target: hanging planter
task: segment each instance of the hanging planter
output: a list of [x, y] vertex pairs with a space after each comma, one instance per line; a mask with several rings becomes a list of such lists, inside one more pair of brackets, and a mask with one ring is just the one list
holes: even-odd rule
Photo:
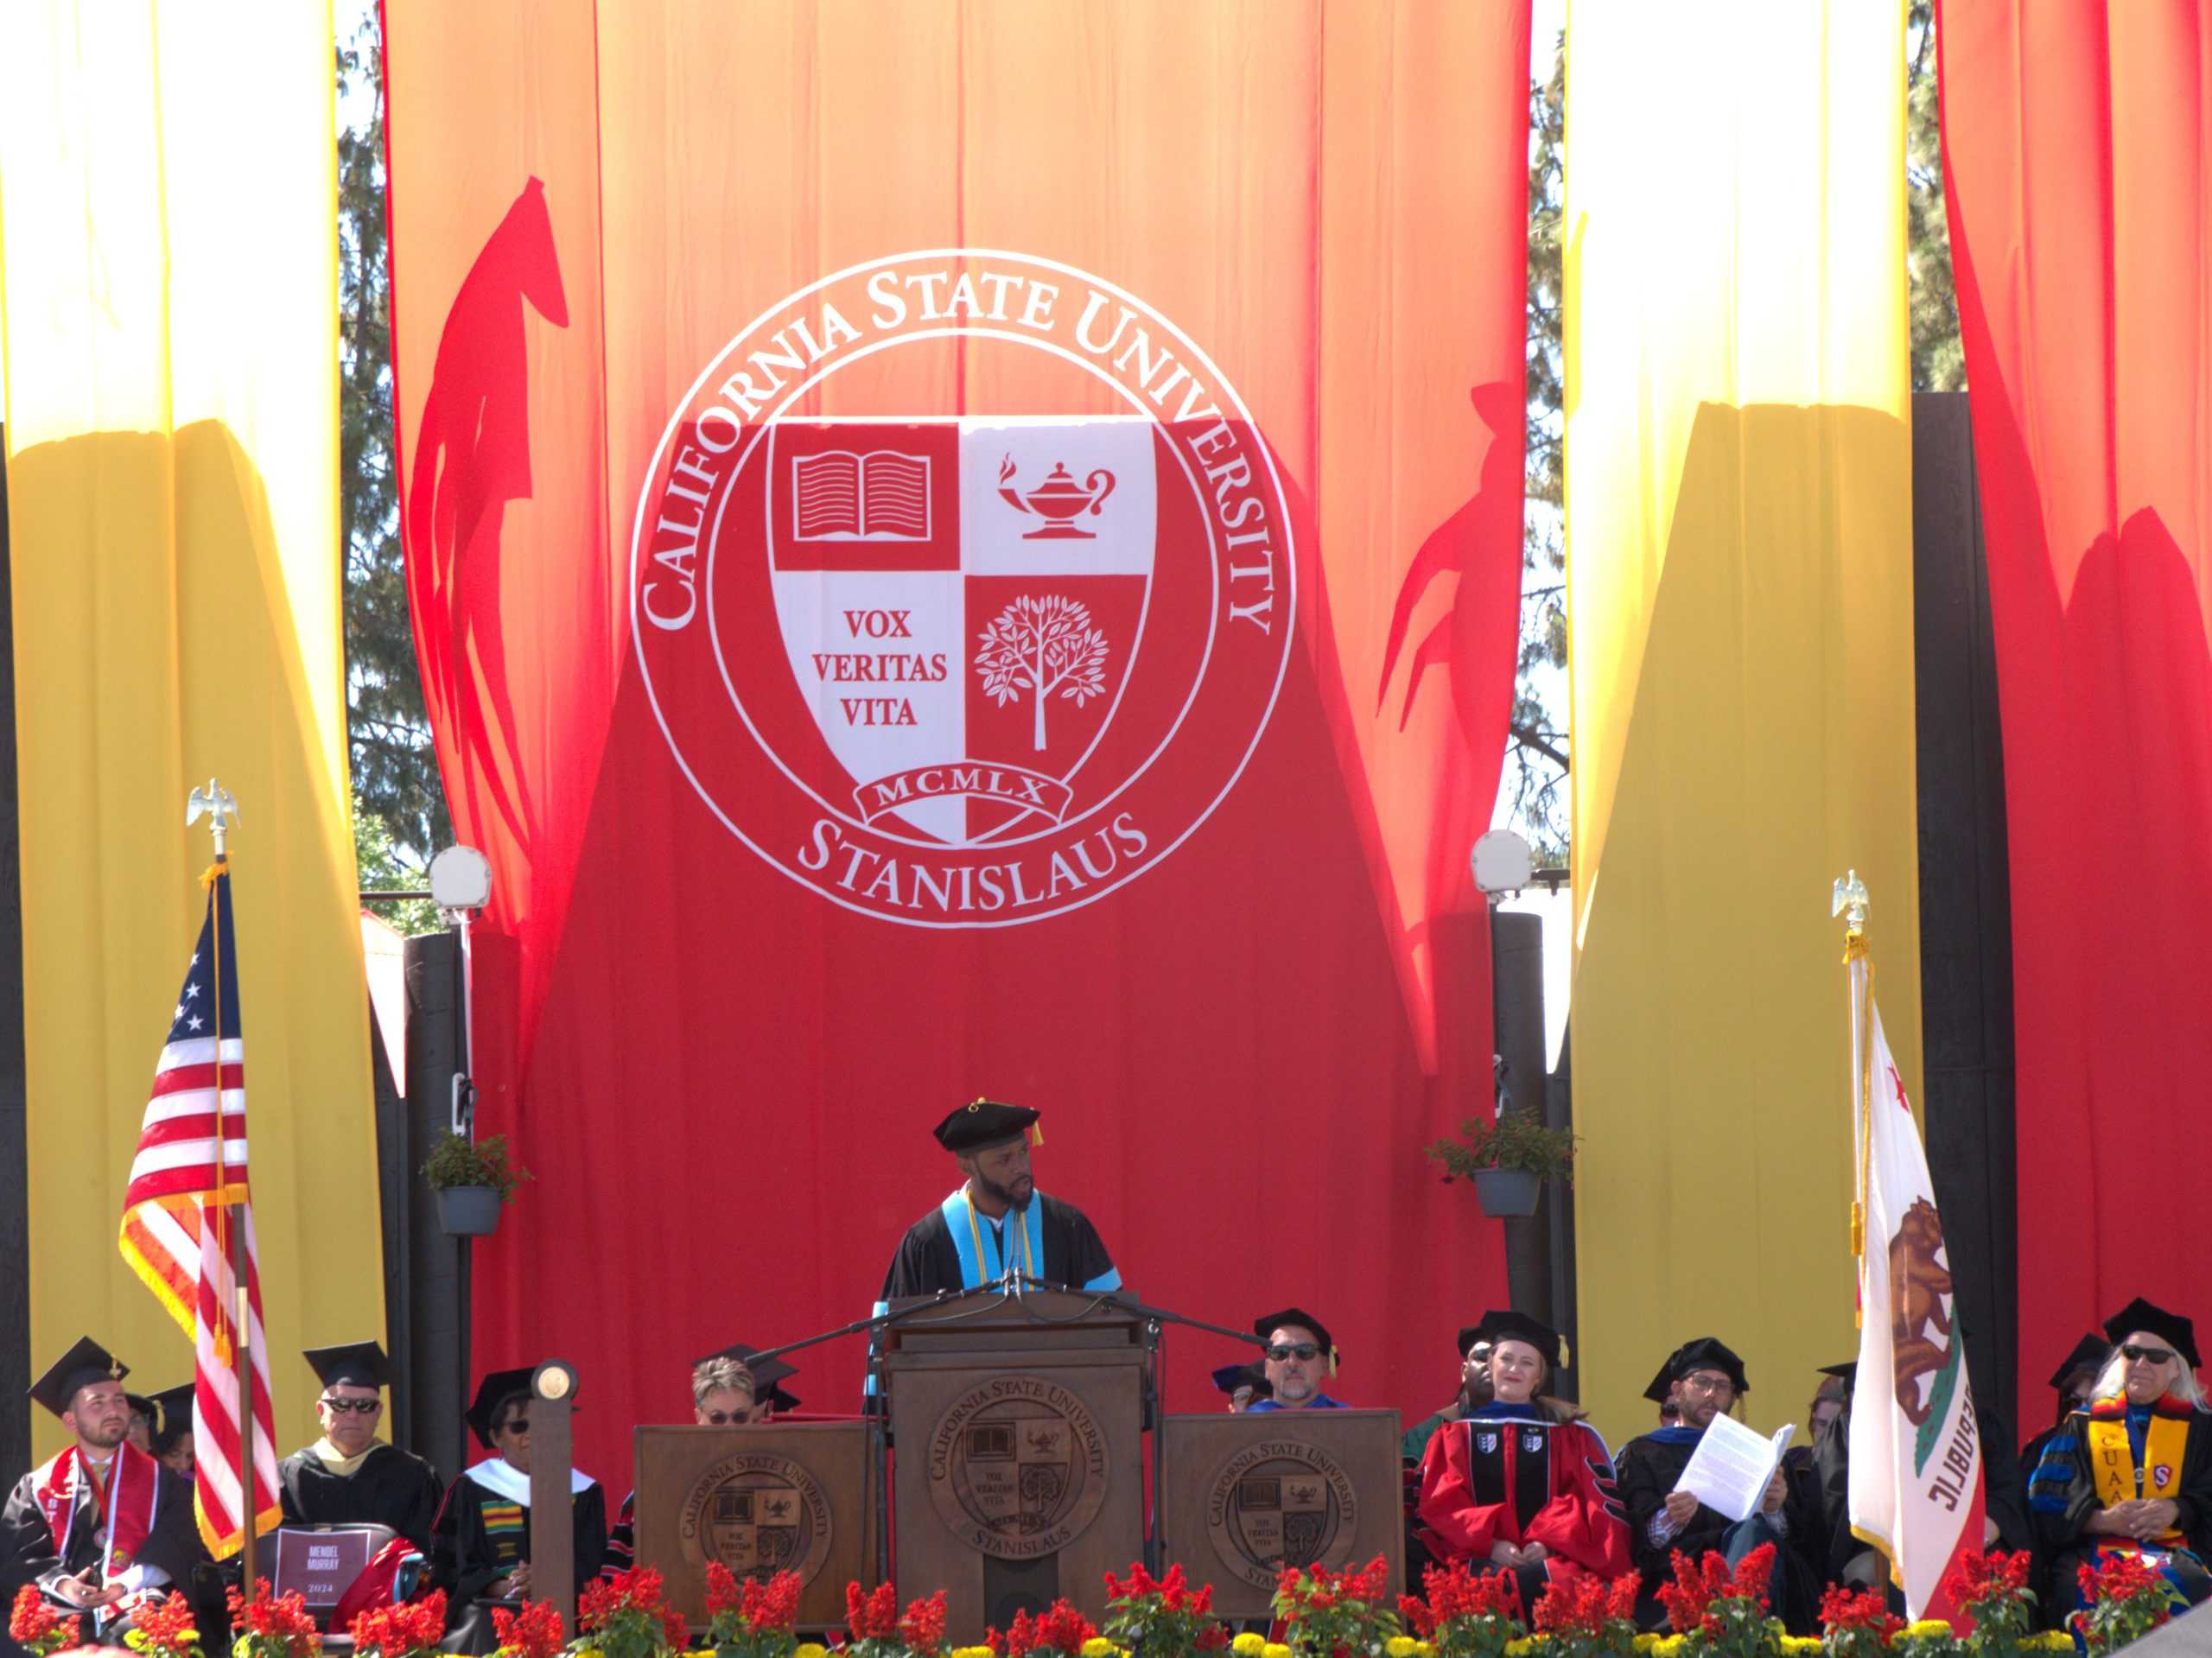
[[1443, 1166], [1445, 1182], [1464, 1178], [1472, 1182], [1483, 1213], [1492, 1217], [1523, 1217], [1534, 1214], [1544, 1181], [1555, 1178], [1572, 1184], [1575, 1137], [1569, 1130], [1550, 1128], [1510, 1107], [1491, 1119], [1473, 1118], [1462, 1123], [1459, 1138], [1436, 1140], [1427, 1148], [1426, 1156]]
[[1493, 1217], [1520, 1217], [1535, 1214], [1541, 1186], [1540, 1177], [1529, 1170], [1514, 1168], [1491, 1168], [1474, 1171], [1471, 1177], [1477, 1197], [1484, 1215]]
[[436, 1201], [442, 1229], [450, 1236], [489, 1236], [496, 1229], [501, 1206], [512, 1199], [518, 1184], [531, 1178], [528, 1171], [511, 1162], [505, 1135], [493, 1135], [478, 1143], [461, 1133], [449, 1132], [441, 1137], [422, 1170]]

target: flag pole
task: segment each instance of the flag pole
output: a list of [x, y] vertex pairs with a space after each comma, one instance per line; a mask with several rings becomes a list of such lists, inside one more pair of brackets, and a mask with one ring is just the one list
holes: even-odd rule
[[[1852, 1074], [1854, 1120], [1854, 1188], [1849, 1223], [1849, 1242], [1862, 1291], [1871, 1131], [1871, 1026], [1864, 988], [1871, 976], [1871, 958], [1866, 936], [1870, 902], [1867, 888], [1853, 867], [1833, 884], [1831, 915], [1846, 918], [1845, 967], [1849, 1039], [1852, 1044]], [[1863, 1293], [1859, 1298], [1856, 1322], [1863, 1322]]]
[[236, 802], [211, 778], [205, 793], [195, 789], [188, 804], [188, 825], [204, 810], [209, 815], [215, 861], [207, 874], [214, 953], [210, 972], [214, 1001], [218, 1234], [233, 1272], [232, 1308], [227, 1310], [237, 1339], [229, 1343], [238, 1401], [241, 1493], [240, 1565], [245, 1591], [251, 1599], [257, 1575], [257, 1526], [258, 1502], [256, 1483], [250, 1286], [243, 1202], [233, 1204], [224, 1144], [223, 918], [218, 886], [229, 873], [226, 845], [228, 820], [238, 815]]

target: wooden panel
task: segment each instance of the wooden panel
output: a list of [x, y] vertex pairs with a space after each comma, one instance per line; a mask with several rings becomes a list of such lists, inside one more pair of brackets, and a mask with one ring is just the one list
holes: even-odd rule
[[718, 1559], [741, 1577], [791, 1566], [804, 1579], [798, 1622], [804, 1627], [828, 1627], [845, 1621], [845, 1585], [855, 1579], [871, 1588], [876, 1580], [868, 1427], [866, 1423], [771, 1424], [727, 1427], [641, 1426], [635, 1430], [637, 1560], [663, 1572], [669, 1601], [697, 1625], [704, 1625], [706, 1563]]
[[1403, 1483], [1399, 1453], [1400, 1417], [1396, 1410], [1309, 1410], [1169, 1416], [1165, 1419], [1165, 1558], [1183, 1566], [1192, 1583], [1214, 1585], [1216, 1610], [1230, 1618], [1267, 1616], [1277, 1574], [1285, 1564], [1357, 1567], [1381, 1554], [1390, 1563], [1392, 1595], [1402, 1589], [1404, 1576]]
[[[1068, 1598], [1096, 1621], [1104, 1614], [1103, 1574], [1141, 1558], [1143, 1530], [1141, 1415], [1147, 1354], [1138, 1345], [1003, 1350], [1001, 1342], [1027, 1344], [1049, 1332], [1027, 1326], [985, 1333], [967, 1352], [894, 1350], [885, 1360], [897, 1462], [893, 1479], [896, 1570], [902, 1601], [943, 1587], [948, 1591], [949, 1629], [956, 1644], [977, 1639], [987, 1624], [1004, 1628], [1016, 1610], [1041, 1611], [1056, 1596]], [[1069, 1338], [1096, 1337], [1094, 1329], [1065, 1332]], [[1095, 1298], [1065, 1297], [1078, 1307]]]

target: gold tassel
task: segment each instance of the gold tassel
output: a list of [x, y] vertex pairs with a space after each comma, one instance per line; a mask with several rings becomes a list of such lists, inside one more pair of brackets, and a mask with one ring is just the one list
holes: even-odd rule
[[1040, 1121], [1031, 1124], [1031, 1142], [1033, 1147], [1041, 1147], [1044, 1142]]
[[211, 890], [215, 882], [228, 872], [226, 859], [219, 859], [205, 869], [198, 880], [203, 889]]
[[1854, 1258], [1863, 1259], [1865, 1249], [1865, 1215], [1863, 1204], [1855, 1200], [1852, 1205], [1850, 1222], [1850, 1244]]
[[1561, 1368], [1567, 1368], [1572, 1364], [1571, 1349], [1566, 1337], [1562, 1335], [1559, 1339], [1559, 1347], [1560, 1364]]
[[1332, 1378], [1338, 1373], [1338, 1350], [1332, 1344], [1330, 1351], [1329, 1373]]

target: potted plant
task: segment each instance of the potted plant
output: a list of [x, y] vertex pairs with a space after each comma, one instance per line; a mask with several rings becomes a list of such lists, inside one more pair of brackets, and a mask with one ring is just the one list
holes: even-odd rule
[[531, 1178], [528, 1171], [512, 1162], [505, 1134], [492, 1135], [479, 1142], [459, 1132], [448, 1131], [438, 1139], [422, 1172], [436, 1197], [442, 1227], [449, 1236], [485, 1236], [495, 1230], [500, 1206], [510, 1200], [518, 1184]]
[[1568, 1130], [1549, 1128], [1516, 1108], [1503, 1108], [1491, 1121], [1473, 1117], [1460, 1124], [1460, 1138], [1440, 1140], [1427, 1148], [1427, 1156], [1445, 1168], [1444, 1180], [1468, 1178], [1473, 1184], [1484, 1214], [1496, 1217], [1533, 1215], [1543, 1181], [1555, 1178], [1571, 1183], [1576, 1137]]

